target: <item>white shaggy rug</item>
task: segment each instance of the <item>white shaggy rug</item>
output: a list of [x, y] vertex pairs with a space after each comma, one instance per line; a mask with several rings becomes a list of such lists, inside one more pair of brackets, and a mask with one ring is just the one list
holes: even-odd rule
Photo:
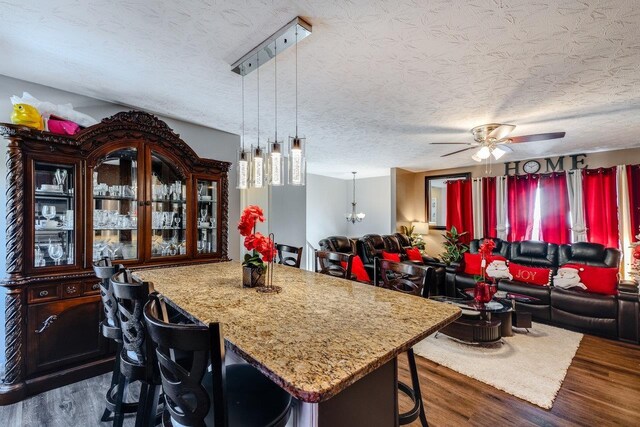
[[528, 334], [525, 330], [514, 329], [514, 336], [503, 338], [504, 343], [487, 346], [477, 346], [460, 343], [442, 334], [433, 335], [414, 345], [414, 353], [467, 376], [478, 380], [543, 408], [550, 409], [561, 386], [582, 339], [582, 334], [538, 323], [534, 323]]

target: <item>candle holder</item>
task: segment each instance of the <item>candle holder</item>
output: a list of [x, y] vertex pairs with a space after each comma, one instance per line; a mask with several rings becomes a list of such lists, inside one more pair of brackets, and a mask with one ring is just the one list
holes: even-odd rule
[[[256, 291], [260, 293], [278, 293], [282, 291], [282, 288], [279, 286], [274, 286], [273, 283], [274, 266], [275, 256], [275, 245], [272, 249], [273, 253], [267, 265], [266, 278], [265, 282], [265, 286], [257, 287]], [[274, 233], [269, 233], [269, 241], [273, 243], [275, 239]]]

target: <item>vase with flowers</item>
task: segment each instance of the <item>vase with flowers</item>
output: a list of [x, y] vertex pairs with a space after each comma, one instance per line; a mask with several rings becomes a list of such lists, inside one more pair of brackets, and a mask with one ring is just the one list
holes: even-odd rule
[[267, 270], [267, 263], [272, 262], [275, 256], [276, 250], [273, 239], [262, 234], [256, 231], [256, 223], [265, 221], [263, 210], [259, 206], [249, 205], [243, 212], [239, 221], [238, 228], [240, 235], [244, 237], [244, 247], [251, 252], [246, 254], [242, 263], [243, 267], [243, 287], [257, 287], [264, 286]]
[[488, 303], [493, 297], [497, 289], [493, 284], [488, 282], [486, 272], [487, 264], [490, 259], [492, 252], [495, 247], [495, 242], [490, 239], [485, 239], [478, 249], [478, 252], [481, 256], [481, 276], [477, 278], [474, 290], [474, 299], [480, 303]]

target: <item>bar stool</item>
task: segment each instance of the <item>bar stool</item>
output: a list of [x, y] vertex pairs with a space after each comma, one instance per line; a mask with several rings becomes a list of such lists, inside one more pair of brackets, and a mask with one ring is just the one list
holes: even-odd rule
[[302, 247], [297, 247], [281, 244], [276, 244], [276, 246], [278, 257], [278, 263], [284, 265], [300, 268], [303, 249]]
[[[430, 267], [421, 266], [410, 264], [399, 263], [383, 259], [379, 261], [380, 265], [380, 274], [382, 281], [382, 287], [388, 289], [422, 297], [423, 292]], [[428, 426], [421, 393], [418, 373], [414, 353], [412, 347], [406, 351], [412, 383], [411, 387], [402, 382], [398, 381], [398, 390], [404, 393], [412, 401], [414, 406], [409, 411], [399, 414], [399, 424], [404, 425], [409, 424], [419, 418], [422, 427]]]
[[176, 324], [164, 320], [161, 295], [153, 294], [144, 308], [144, 317], [149, 335], [157, 345], [156, 352], [165, 395], [165, 407], [162, 418], [164, 427], [178, 426], [253, 427], [284, 427], [290, 415], [292, 397], [249, 364], [234, 364], [225, 367], [225, 353], [224, 340], [219, 323], [210, 323], [209, 326]]
[[[123, 347], [120, 358], [120, 374], [123, 379], [118, 382], [116, 402], [122, 402], [124, 393], [125, 383], [140, 381], [141, 385], [135, 427], [150, 427], [156, 425], [156, 415], [161, 385], [152, 341], [148, 339], [143, 318], [143, 308], [149, 297], [149, 284], [135, 279], [129, 270], [123, 269], [114, 274], [109, 280], [115, 297], [118, 303], [118, 318], [121, 326]], [[123, 415], [121, 406], [116, 405], [113, 426], [122, 427]]]
[[354, 254], [350, 254], [335, 252], [321, 251], [315, 250], [315, 264], [316, 272], [344, 279], [351, 279], [353, 273], [351, 273]]
[[[115, 409], [118, 404], [116, 400], [117, 394], [117, 387], [120, 380], [125, 381], [124, 388], [126, 389], [128, 385], [125, 378], [120, 376], [120, 366], [121, 354], [123, 346], [122, 341], [122, 333], [117, 313], [117, 302], [113, 293], [113, 289], [110, 285], [110, 279], [116, 272], [124, 267], [121, 265], [112, 265], [111, 258], [105, 257], [93, 263], [93, 268], [96, 276], [100, 281], [100, 292], [104, 310], [105, 318], [100, 324], [101, 333], [105, 338], [114, 340], [117, 345], [117, 351], [115, 357], [114, 364], [110, 386], [106, 394], [106, 407], [101, 419], [102, 422], [112, 420], [111, 414], [114, 413]], [[121, 411], [125, 414], [137, 412], [137, 403], [132, 403], [120, 402]]]

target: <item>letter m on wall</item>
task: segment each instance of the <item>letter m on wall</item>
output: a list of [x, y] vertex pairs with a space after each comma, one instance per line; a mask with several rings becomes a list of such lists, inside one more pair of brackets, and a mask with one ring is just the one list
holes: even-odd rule
[[564, 156], [559, 156], [557, 159], [555, 165], [553, 162], [552, 158], [546, 158], [546, 164], [547, 172], [562, 171], [564, 170]]

